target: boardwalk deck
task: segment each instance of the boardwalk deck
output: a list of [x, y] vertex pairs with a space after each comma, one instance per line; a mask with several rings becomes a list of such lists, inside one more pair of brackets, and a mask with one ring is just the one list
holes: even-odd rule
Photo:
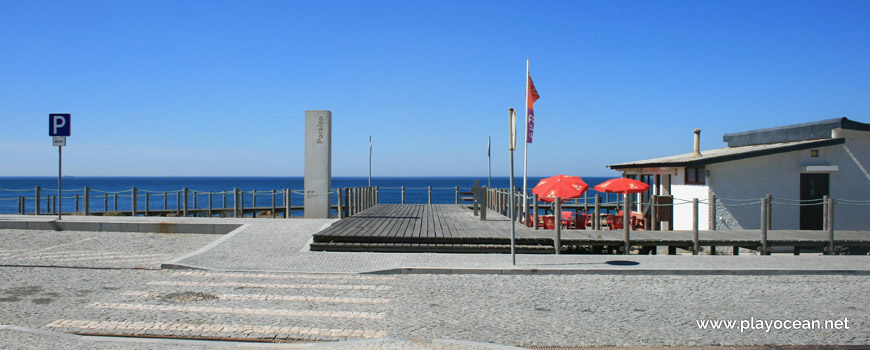
[[[487, 221], [481, 221], [468, 209], [458, 205], [398, 204], [376, 205], [349, 218], [343, 219], [313, 236], [312, 250], [337, 251], [426, 252], [502, 253], [510, 251], [510, 218], [494, 213], [488, 213]], [[623, 245], [623, 232], [604, 230], [562, 230], [561, 240], [564, 247], [571, 246], [615, 247]], [[761, 245], [761, 235], [759, 230], [744, 230], [740, 231], [699, 231], [700, 246], [729, 246], [756, 249]], [[768, 232], [769, 246], [782, 246], [820, 249], [828, 244], [827, 232], [820, 231], [772, 230]], [[631, 231], [631, 242], [632, 246], [651, 247], [658, 246], [689, 247], [693, 244], [691, 231]], [[518, 252], [527, 253], [553, 253], [555, 232], [551, 230], [535, 230], [519, 224], [516, 227]], [[836, 231], [834, 245], [842, 247], [849, 246], [870, 247], [870, 231]]]

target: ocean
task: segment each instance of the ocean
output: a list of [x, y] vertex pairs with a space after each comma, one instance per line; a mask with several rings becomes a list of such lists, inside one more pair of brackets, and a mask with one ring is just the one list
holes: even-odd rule
[[[77, 193], [82, 199], [85, 186], [91, 188], [91, 211], [103, 211], [105, 203], [104, 196], [109, 195], [109, 211], [114, 209], [114, 192], [119, 192], [118, 210], [123, 211], [131, 208], [130, 190], [135, 186], [140, 195], [137, 205], [140, 210], [144, 210], [146, 192], [152, 193], [150, 204], [152, 209], [163, 209], [163, 192], [169, 193], [168, 208], [177, 208], [174, 194], [186, 187], [189, 191], [201, 194], [198, 198], [198, 208], [208, 207], [206, 193], [228, 191], [230, 206], [232, 201], [231, 191], [235, 188], [245, 191], [245, 207], [253, 206], [252, 190], [258, 191], [257, 206], [271, 206], [271, 190], [278, 190], [278, 207], [282, 202], [280, 192], [286, 188], [296, 191], [303, 191], [304, 177], [64, 177], [62, 186], [63, 192], [63, 212], [75, 211]], [[455, 202], [455, 187], [459, 186], [461, 191], [468, 191], [472, 186], [474, 180], [479, 180], [481, 186], [486, 186], [489, 178], [485, 177], [372, 177], [372, 186], [380, 186], [380, 203], [396, 204], [401, 202], [401, 185], [406, 187], [406, 203], [423, 204], [428, 202], [428, 185], [433, 187], [432, 202], [436, 204], [450, 204]], [[40, 185], [42, 212], [46, 207], [46, 196], [57, 196], [57, 177], [0, 177], [0, 214], [18, 214], [19, 196], [25, 197], [26, 213], [34, 213], [35, 188]], [[332, 177], [332, 188], [363, 187], [368, 185], [368, 177]], [[591, 187], [588, 191], [590, 197], [597, 193], [592, 187], [608, 179], [601, 177], [583, 177], [584, 181]], [[509, 188], [509, 177], [492, 177], [492, 188]], [[294, 206], [303, 206], [303, 195], [294, 193], [290, 198]], [[529, 190], [537, 184], [541, 177], [528, 177]], [[220, 207], [224, 204], [220, 195], [213, 197], [215, 207]], [[514, 179], [514, 187], [522, 187], [522, 177]]]

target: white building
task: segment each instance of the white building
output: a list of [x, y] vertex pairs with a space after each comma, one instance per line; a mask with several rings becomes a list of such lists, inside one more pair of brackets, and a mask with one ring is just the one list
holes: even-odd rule
[[612, 169], [622, 171], [625, 176], [644, 179], [652, 184], [653, 194], [674, 197], [672, 229], [689, 230], [692, 224], [692, 205], [683, 203], [694, 198], [707, 202], [716, 195], [715, 219], [710, 205], [699, 205], [699, 228], [704, 229], [760, 229], [760, 204], [746, 204], [768, 195], [772, 195], [771, 229], [823, 229], [823, 208], [822, 204], [797, 206], [799, 199], [805, 204], [821, 203], [805, 201], [819, 199], [826, 195], [838, 201], [834, 208], [834, 227], [838, 230], [870, 230], [870, 206], [854, 205], [854, 201], [870, 201], [870, 125], [841, 118], [808, 123], [728, 134], [723, 136], [728, 148], [698, 151], [700, 130], [695, 129], [695, 152], [667, 157], [610, 165]]

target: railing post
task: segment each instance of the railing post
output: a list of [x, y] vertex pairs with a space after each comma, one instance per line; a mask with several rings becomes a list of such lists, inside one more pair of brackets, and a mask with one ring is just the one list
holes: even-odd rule
[[36, 186], [35, 191], [35, 215], [39, 215], [41, 210], [41, 201], [40, 203], [41, 197], [41, 188], [40, 186]]
[[828, 204], [829, 206], [828, 199], [828, 195], [824, 195], [822, 200], [823, 216], [823, 230], [827, 230], [828, 228]]
[[767, 226], [768, 230], [772, 230], [772, 197], [769, 193], [767, 196], [767, 207], [768, 205], [767, 212]]
[[594, 229], [597, 230], [601, 230], [600, 214], [601, 196], [600, 194], [596, 194], [594, 198], [594, 215], [592, 219]]
[[108, 204], [108, 200], [109, 196], [108, 193], [105, 193], [104, 196], [104, 215], [106, 211], [107, 213], [109, 208]]
[[768, 197], [763, 197], [761, 207], [761, 224], [760, 222], [761, 230], [761, 255], [769, 255], [768, 246], [767, 233], [768, 229], [769, 209]]
[[213, 215], [213, 195], [212, 191], [209, 191], [208, 194], [208, 214], [207, 212], [208, 217], [212, 217]]
[[630, 254], [630, 210], [631, 209], [630, 202], [631, 197], [628, 193], [623, 196], [623, 231], [624, 235], [625, 255]]
[[151, 193], [147, 192], [145, 194], [145, 205], [146, 203], [145, 210], [145, 215], [146, 217], [149, 216], [150, 212], [150, 194]]
[[336, 204], [338, 218], [341, 219], [343, 218], [343, 214], [342, 201], [343, 201], [342, 190], [341, 188], [337, 188], [337, 206]]
[[[197, 191], [193, 191], [192, 193], [193, 203], [193, 208], [194, 210], [198, 209], [198, 193]], [[193, 214], [196, 215], [196, 213]]]
[[405, 186], [401, 186], [401, 204], [405, 204]]
[[182, 194], [182, 191], [176, 191], [176, 215], [181, 215], [182, 211], [182, 202], [181, 198]]
[[455, 186], [455, 204], [458, 205], [459, 203], [459, 186]]
[[484, 191], [480, 191], [480, 220], [485, 222], [486, 218], [487, 206], [486, 204], [488, 196], [487, 197], [488, 191], [488, 187], [487, 189], [484, 185], [483, 190]]
[[717, 208], [716, 204], [717, 200], [717, 196], [711, 193], [709, 199], [710, 203], [709, 204], [709, 229], [713, 231], [717, 230]]
[[227, 209], [227, 197], [226, 190], [225, 190], [221, 192], [222, 196], [222, 207], [223, 209]]
[[22, 207], [23, 209], [22, 202], [22, 197], [20, 196], [18, 196], [18, 214], [23, 215], [23, 212]]
[[87, 185], [84, 189], [84, 204], [83, 211], [85, 216], [89, 215], [90, 201], [90, 189]]
[[113, 207], [113, 209], [116, 213], [118, 210], [118, 206], [119, 194], [117, 193], [115, 193], [114, 196]]
[[234, 188], [233, 191], [233, 217], [238, 218], [239, 216], [239, 192], [238, 188]]
[[698, 198], [693, 198], [692, 203], [693, 216], [692, 221], [693, 243], [692, 255], [698, 255], [700, 250], [699, 235], [699, 203]]
[[166, 192], [164, 192], [163, 201], [163, 207], [164, 211], [168, 211], [168, 193]]
[[561, 245], [561, 198], [556, 196], [555, 203], [555, 211], [554, 215], [555, 227], [555, 234], [554, 247], [556, 255], [560, 255]]
[[252, 191], [252, 208], [257, 208], [257, 191], [258, 190], [254, 189]]
[[79, 212], [80, 208], [80, 196], [77, 192], [77, 194], [75, 194], [75, 211], [76, 213]]
[[432, 185], [428, 186], [428, 204], [432, 204]]
[[375, 205], [379, 205], [380, 204], [379, 199], [379, 186], [375, 186]]
[[182, 215], [185, 217], [189, 216], [188, 215], [188, 198], [189, 190], [186, 186], [183, 189], [183, 197], [184, 195], [183, 204], [183, 210]]
[[539, 229], [539, 222], [538, 218], [539, 212], [539, 205], [538, 194], [533, 194], [532, 198], [533, 200], [533, 212], [534, 216], [533, 223], [534, 229], [537, 230]]
[[284, 197], [285, 203], [285, 216], [284, 214], [285, 219], [289, 219], [291, 217], [292, 199], [292, 189], [285, 189], [284, 191], [285, 195]]
[[240, 217], [244, 218], [245, 216], [245, 191], [241, 189], [239, 191], [239, 195], [240, 199], [239, 204]]
[[276, 191], [277, 190], [273, 189], [271, 195], [271, 218], [275, 218], [276, 216]]
[[834, 237], [834, 207], [835, 202], [833, 198], [827, 198], [827, 222], [828, 244], [827, 251], [826, 253], [831, 255], [835, 254]]
[[137, 205], [138, 193], [137, 189], [135, 186], [132, 188], [131, 195], [132, 199], [131, 204], [131, 216], [137, 216], [138, 209]]

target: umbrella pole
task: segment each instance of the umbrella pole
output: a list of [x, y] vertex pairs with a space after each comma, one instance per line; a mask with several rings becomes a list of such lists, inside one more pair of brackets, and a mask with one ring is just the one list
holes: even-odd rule
[[623, 229], [624, 235], [625, 255], [629, 255], [630, 253], [630, 207], [629, 203], [631, 195], [625, 194], [623, 197]]

